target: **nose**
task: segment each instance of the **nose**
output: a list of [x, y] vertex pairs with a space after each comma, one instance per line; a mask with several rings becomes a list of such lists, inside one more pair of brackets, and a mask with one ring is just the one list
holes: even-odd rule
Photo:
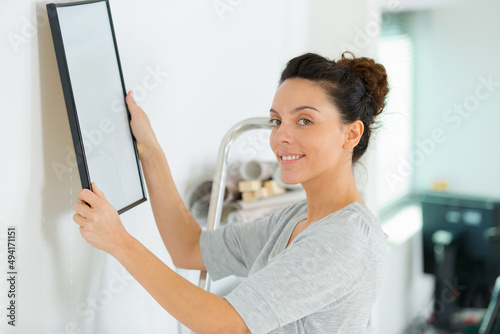
[[273, 128], [272, 138], [275, 143], [278, 144], [289, 144], [293, 143], [294, 139], [292, 127], [283, 121], [280, 125]]

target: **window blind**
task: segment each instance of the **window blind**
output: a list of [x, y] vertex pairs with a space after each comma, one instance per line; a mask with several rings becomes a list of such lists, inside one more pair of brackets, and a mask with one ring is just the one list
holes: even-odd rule
[[413, 170], [409, 158], [411, 148], [412, 132], [412, 91], [413, 59], [413, 43], [409, 34], [405, 32], [406, 28], [398, 14], [394, 14], [389, 17], [390, 22], [384, 22], [380, 41], [378, 45], [378, 59], [386, 68], [388, 74], [390, 89], [385, 110], [378, 118], [378, 128], [374, 133], [376, 169], [376, 190], [377, 206], [381, 211], [411, 192]]

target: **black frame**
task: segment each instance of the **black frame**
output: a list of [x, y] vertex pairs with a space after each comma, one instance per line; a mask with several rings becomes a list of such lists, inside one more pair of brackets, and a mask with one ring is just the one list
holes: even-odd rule
[[[105, 2], [107, 10], [114, 47], [124, 99], [127, 95], [118, 50], [109, 1], [107, 0], [88, 0], [68, 3], [51, 3], [46, 5], [49, 22], [62, 86], [72, 137], [82, 188], [84, 188], [92, 190], [91, 183], [79, 121], [66, 57], [57, 11], [57, 7], [64, 7], [81, 5], [94, 3]], [[141, 167], [138, 154], [136, 140], [131, 129], [130, 124], [131, 116], [126, 102], [125, 106], [129, 122], [128, 127], [132, 138], [138, 171], [143, 197], [139, 200], [117, 211], [120, 214], [130, 209], [147, 200], [142, 173]]]

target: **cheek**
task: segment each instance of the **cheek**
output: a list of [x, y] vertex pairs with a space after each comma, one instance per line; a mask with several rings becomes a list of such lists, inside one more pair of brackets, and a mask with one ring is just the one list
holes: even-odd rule
[[276, 130], [275, 129], [274, 127], [271, 131], [269, 139], [269, 143], [271, 148], [274, 153], [276, 149], [276, 144], [274, 140]]
[[337, 160], [342, 152], [342, 148], [343, 142], [342, 137], [338, 134], [331, 131], [325, 131], [325, 132], [317, 136], [314, 141], [314, 145], [316, 148], [316, 156], [323, 161], [328, 161]]

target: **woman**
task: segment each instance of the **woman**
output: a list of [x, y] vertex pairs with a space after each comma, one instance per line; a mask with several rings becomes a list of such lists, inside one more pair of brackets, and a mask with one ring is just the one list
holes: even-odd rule
[[131, 126], [136, 139], [152, 206], [158, 229], [176, 267], [208, 271], [215, 280], [233, 274], [248, 278], [223, 299], [191, 284], [164, 264], [125, 230], [116, 211], [107, 201], [103, 193], [93, 184], [94, 193], [84, 188], [77, 196], [81, 202], [75, 204], [74, 221], [79, 224], [82, 236], [92, 245], [113, 255], [172, 316], [194, 331], [202, 333], [362, 333], [366, 328], [371, 310], [382, 281], [387, 240], [376, 218], [365, 205], [355, 185], [352, 168], [368, 147], [372, 124], [384, 108], [388, 88], [385, 68], [371, 59], [342, 56], [337, 62], [310, 53], [291, 59], [283, 72], [270, 112], [270, 121], [273, 127], [270, 137], [270, 144], [280, 166], [282, 181], [289, 184], [302, 183], [307, 199], [252, 223], [234, 224], [212, 231], [203, 231], [189, 212], [177, 191], [166, 160], [145, 113], [134, 101], [131, 92], [126, 97], [132, 118]]

